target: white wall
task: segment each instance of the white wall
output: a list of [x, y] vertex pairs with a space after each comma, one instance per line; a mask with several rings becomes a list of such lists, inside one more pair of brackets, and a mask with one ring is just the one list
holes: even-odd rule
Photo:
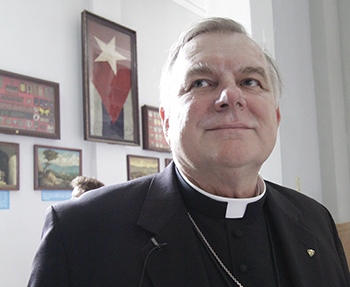
[[84, 8], [84, 1], [66, 1], [67, 5], [61, 4], [61, 1], [23, 1], [16, 0], [12, 1], [2, 1], [0, 11], [0, 36], [3, 43], [0, 47], [0, 69], [60, 83], [61, 95], [61, 109], [65, 109], [61, 116], [62, 140], [53, 140], [0, 134], [1, 141], [20, 143], [20, 191], [10, 191], [10, 210], [0, 210], [0, 257], [0, 286], [25, 286], [30, 270], [31, 262], [39, 241], [45, 209], [53, 202], [41, 202], [41, 191], [33, 191], [33, 145], [37, 144], [84, 149], [84, 172], [89, 172], [86, 148], [90, 145], [82, 142], [82, 104], [81, 95], [80, 34], [79, 12]]
[[304, 0], [286, 1], [272, 0], [273, 9], [275, 52], [277, 62], [281, 68], [285, 85], [284, 93], [281, 103], [281, 109], [282, 119], [280, 128], [283, 184], [293, 188], [297, 188], [296, 179], [300, 178], [300, 191], [321, 202], [329, 209], [337, 223], [350, 222], [350, 184], [349, 175], [350, 171], [349, 142], [350, 118], [348, 114], [349, 104], [349, 83], [348, 79], [350, 63], [349, 57], [349, 19], [350, 5], [346, 1], [312, 0]]
[[274, 35], [276, 60], [281, 70], [284, 83], [284, 91], [281, 102], [281, 123], [280, 127], [281, 143], [282, 164], [283, 184], [293, 188], [297, 188], [296, 179], [300, 177], [300, 191], [322, 202], [321, 174], [318, 144], [317, 124], [312, 57], [310, 34], [310, 25], [308, 0], [285, 1], [273, 0]]
[[338, 6], [339, 28], [340, 49], [341, 53], [342, 73], [343, 91], [344, 101], [345, 127], [346, 131], [345, 133], [346, 137], [345, 144], [347, 144], [347, 158], [341, 160], [343, 164], [347, 169], [347, 173], [342, 172], [342, 176], [347, 179], [347, 188], [342, 188], [343, 195], [338, 199], [338, 203], [342, 205], [342, 210], [339, 214], [340, 221], [343, 222], [350, 221], [350, 211], [349, 207], [350, 201], [349, 173], [350, 165], [350, 112], [346, 112], [350, 110], [350, 41], [349, 16], [350, 10], [350, 1], [338, 1]]
[[345, 15], [348, 15], [350, 7], [341, 1], [335, 1], [321, 0], [316, 3], [310, 0], [310, 20], [314, 78], [315, 78], [316, 105], [317, 113], [321, 171], [322, 191], [324, 204], [330, 209], [337, 222], [346, 222], [350, 221], [350, 211], [349, 206], [350, 202], [349, 153], [348, 147], [350, 138], [347, 132], [349, 129], [348, 115], [349, 93], [348, 87], [349, 83], [347, 70], [350, 64], [349, 53], [346, 49], [346, 44], [349, 31], [349, 18]]

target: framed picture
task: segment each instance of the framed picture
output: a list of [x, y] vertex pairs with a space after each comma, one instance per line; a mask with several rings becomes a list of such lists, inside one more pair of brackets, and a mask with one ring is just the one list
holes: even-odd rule
[[138, 92], [137, 79], [136, 38], [136, 32], [120, 25], [93, 14], [87, 11], [83, 11], [82, 15], [83, 83], [84, 125], [84, 140], [139, 146], [140, 142], [139, 125]]
[[59, 85], [60, 84], [0, 70], [0, 132], [8, 134], [13, 134], [38, 137], [56, 139], [60, 139], [60, 119], [59, 96]]
[[128, 174], [127, 175], [129, 180], [148, 175], [154, 174], [158, 172], [159, 172], [159, 158], [148, 157], [132, 155], [127, 155], [127, 170]]
[[173, 158], [165, 158], [165, 167], [166, 167], [171, 163], [172, 159]]
[[0, 190], [19, 190], [19, 144], [16, 143], [0, 142]]
[[59, 148], [48, 146], [34, 145], [34, 190], [71, 190], [70, 182], [77, 176], [82, 174], [82, 150], [78, 149]]
[[162, 126], [158, 108], [145, 105], [142, 108], [142, 112], [143, 134], [143, 149], [164, 152], [170, 152], [170, 148], [165, 139]]

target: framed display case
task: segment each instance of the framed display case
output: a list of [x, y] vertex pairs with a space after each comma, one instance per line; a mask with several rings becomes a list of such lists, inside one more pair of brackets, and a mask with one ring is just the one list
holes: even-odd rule
[[54, 139], [60, 139], [60, 119], [59, 96], [59, 84], [47, 81], [0, 70], [0, 132], [8, 134], [13, 134]]
[[170, 152], [170, 148], [165, 139], [162, 126], [158, 108], [150, 106], [144, 105], [142, 108], [142, 116], [143, 138], [143, 149], [164, 152]]

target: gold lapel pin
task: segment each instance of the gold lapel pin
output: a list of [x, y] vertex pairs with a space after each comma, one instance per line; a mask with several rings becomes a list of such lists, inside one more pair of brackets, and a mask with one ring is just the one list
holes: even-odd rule
[[311, 249], [307, 249], [307, 254], [308, 252], [309, 257], [313, 257], [315, 254], [315, 250]]

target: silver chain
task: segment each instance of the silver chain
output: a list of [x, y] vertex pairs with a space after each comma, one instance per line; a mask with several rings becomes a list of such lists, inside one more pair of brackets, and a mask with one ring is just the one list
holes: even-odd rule
[[211, 246], [204, 235], [199, 228], [192, 217], [189, 212], [187, 212], [188, 216], [196, 230], [201, 237], [212, 254], [217, 261], [223, 269], [229, 276], [239, 287], [243, 287], [243, 285], [238, 281], [224, 264], [216, 253]]

